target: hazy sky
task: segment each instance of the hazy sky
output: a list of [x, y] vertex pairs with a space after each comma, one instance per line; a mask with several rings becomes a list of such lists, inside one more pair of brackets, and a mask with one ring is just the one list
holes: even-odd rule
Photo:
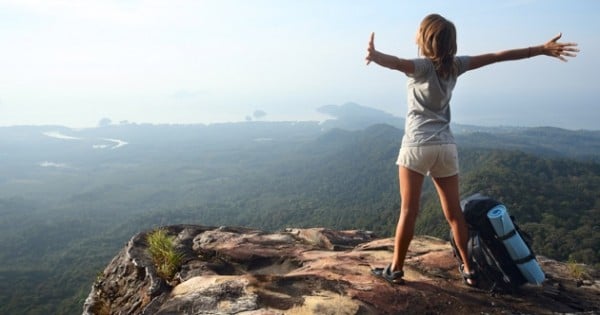
[[419, 22], [426, 14], [437, 12], [453, 21], [458, 28], [459, 56], [541, 44], [562, 31], [564, 40], [578, 42], [582, 51], [578, 57], [566, 63], [546, 57], [495, 65], [463, 75], [457, 86], [452, 103], [454, 122], [483, 125], [555, 126], [573, 129], [600, 129], [600, 109], [598, 102], [598, 71], [600, 67], [600, 1], [509, 0], [503, 1], [456, 1], [238, 0], [185, 1], [91, 0], [0, 0], [0, 125], [57, 124], [73, 127], [96, 126], [102, 117], [109, 117], [113, 122], [160, 123], [204, 123], [243, 120], [257, 110], [266, 112], [265, 120], [313, 120], [322, 118], [314, 109], [324, 105], [352, 102], [379, 109], [404, 117], [406, 109], [406, 78], [403, 74], [372, 65], [366, 67], [364, 59], [369, 33], [374, 30], [376, 49], [410, 59], [418, 54], [414, 39]]

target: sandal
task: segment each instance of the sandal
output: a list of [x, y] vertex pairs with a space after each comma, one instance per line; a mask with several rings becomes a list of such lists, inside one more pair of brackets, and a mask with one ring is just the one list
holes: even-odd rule
[[402, 270], [401, 271], [397, 271], [395, 272], [391, 270], [391, 265], [390, 263], [387, 267], [383, 268], [375, 268], [371, 270], [372, 274], [387, 281], [392, 284], [401, 285], [399, 284], [404, 284], [404, 279], [402, 278], [404, 274]]
[[471, 287], [477, 287], [477, 279], [478, 275], [475, 271], [471, 271], [468, 273], [464, 271], [464, 264], [460, 264], [459, 269], [460, 274], [462, 277], [465, 284]]

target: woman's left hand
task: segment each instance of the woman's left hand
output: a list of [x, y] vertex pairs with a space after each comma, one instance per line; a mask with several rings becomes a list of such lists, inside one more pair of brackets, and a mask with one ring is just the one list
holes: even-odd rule
[[578, 44], [570, 42], [566, 43], [558, 42], [558, 40], [562, 37], [562, 33], [559, 34], [546, 43], [542, 46], [542, 50], [543, 54], [554, 57], [566, 62], [568, 60], [564, 57], [576, 57], [578, 51], [580, 50], [576, 48]]

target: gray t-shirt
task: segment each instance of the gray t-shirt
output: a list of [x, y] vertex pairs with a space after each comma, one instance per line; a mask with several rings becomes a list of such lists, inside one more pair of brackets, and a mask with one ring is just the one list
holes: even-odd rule
[[421, 58], [412, 60], [415, 66], [415, 70], [413, 74], [408, 74], [407, 90], [408, 102], [408, 112], [406, 118], [404, 135], [402, 141], [402, 146], [417, 146], [456, 143], [450, 129], [450, 101], [455, 84], [458, 76], [465, 72], [468, 68], [469, 60], [468, 56], [455, 57], [455, 62], [457, 66], [457, 75], [444, 79], [439, 78], [435, 70], [433, 63], [428, 58]]

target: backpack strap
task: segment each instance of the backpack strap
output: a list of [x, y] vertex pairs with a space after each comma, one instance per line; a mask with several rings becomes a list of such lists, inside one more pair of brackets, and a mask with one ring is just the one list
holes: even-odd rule
[[516, 229], [512, 229], [512, 230], [503, 236], [496, 236], [497, 239], [501, 241], [504, 241], [512, 237], [517, 234], [517, 233]]
[[[535, 256], [531, 250], [529, 250], [530, 254], [522, 258], [514, 260], [512, 261], [517, 265], [525, 263], [533, 259], [535, 259]], [[508, 233], [501, 237], [497, 236], [495, 237], [499, 240], [503, 242], [504, 241], [516, 235], [517, 235], [517, 229], [513, 229]], [[529, 248], [529, 246], [525, 241], [526, 246]]]
[[467, 259], [471, 260], [469, 261], [473, 261], [475, 260], [474, 253], [474, 247], [475, 237], [479, 238], [479, 234], [477, 232], [470, 230], [469, 231], [469, 238], [467, 242]]

